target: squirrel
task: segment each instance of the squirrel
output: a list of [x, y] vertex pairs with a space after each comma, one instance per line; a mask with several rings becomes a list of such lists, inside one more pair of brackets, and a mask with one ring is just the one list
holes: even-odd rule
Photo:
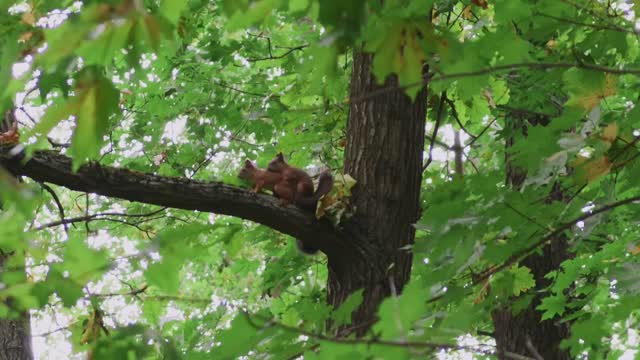
[[[314, 211], [318, 200], [322, 196], [328, 193], [333, 188], [333, 178], [328, 171], [322, 173], [319, 178], [318, 188], [315, 192], [311, 178], [305, 171], [288, 165], [284, 160], [282, 153], [279, 153], [269, 164], [266, 170], [258, 168], [249, 160], [245, 160], [245, 165], [238, 174], [239, 178], [249, 181], [253, 185], [251, 191], [257, 193], [264, 188], [272, 191], [275, 197], [280, 198], [283, 204], [292, 203], [306, 210]], [[318, 252], [318, 249], [306, 245], [300, 240], [296, 238], [296, 244], [298, 248], [302, 253], [312, 255]]]
[[245, 166], [240, 171], [238, 178], [249, 181], [253, 185], [251, 189], [252, 192], [257, 193], [263, 188], [272, 191], [277, 198], [279, 196], [274, 189], [275, 185], [282, 182], [282, 176], [278, 173], [270, 172], [266, 170], [256, 167], [249, 159], [245, 160]]
[[276, 173], [282, 176], [282, 180], [286, 185], [279, 183], [275, 191], [281, 198], [285, 198], [294, 204], [303, 209], [315, 211], [318, 200], [332, 189], [333, 185], [333, 178], [329, 171], [324, 171], [319, 175], [318, 186], [315, 193], [312, 179], [304, 170], [291, 166], [285, 162], [283, 154], [281, 152], [268, 164], [267, 171], [272, 173]]
[[281, 200], [281, 204], [284, 205], [294, 202], [295, 191], [293, 191], [291, 183], [283, 179], [283, 176], [279, 173], [262, 169], [254, 165], [251, 161], [247, 159], [244, 166], [238, 175], [239, 178], [249, 181], [252, 185], [251, 192], [255, 193], [259, 193], [263, 188], [272, 191], [273, 195]]
[[18, 123], [15, 117], [13, 109], [9, 109], [5, 114], [4, 118], [0, 124], [0, 144], [17, 144], [19, 141]]

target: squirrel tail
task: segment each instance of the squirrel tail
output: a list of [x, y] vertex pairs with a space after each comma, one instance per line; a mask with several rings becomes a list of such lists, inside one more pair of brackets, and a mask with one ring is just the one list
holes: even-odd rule
[[315, 192], [312, 196], [304, 197], [300, 196], [296, 198], [296, 205], [302, 208], [311, 210], [315, 210], [318, 200], [324, 195], [330, 192], [333, 187], [334, 181], [330, 171], [328, 170], [321, 173], [318, 180], [318, 186]]
[[[299, 207], [310, 210], [315, 211], [319, 199], [324, 195], [330, 192], [333, 187], [334, 181], [331, 173], [327, 170], [320, 174], [318, 181], [318, 186], [314, 194], [308, 197], [300, 197], [296, 198], [296, 203]], [[301, 240], [297, 239], [296, 244], [299, 251], [310, 256], [316, 254], [319, 250], [313, 247], [304, 244]]]

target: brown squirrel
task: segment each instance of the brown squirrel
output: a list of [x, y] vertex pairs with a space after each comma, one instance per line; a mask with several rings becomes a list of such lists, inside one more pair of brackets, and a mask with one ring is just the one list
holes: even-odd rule
[[[314, 194], [313, 187], [313, 183], [310, 176], [304, 171], [286, 164], [282, 153], [279, 153], [274, 160], [269, 163], [267, 170], [261, 169], [257, 167], [249, 160], [245, 160], [245, 165], [241, 170], [238, 176], [242, 179], [249, 181], [253, 185], [251, 191], [257, 193], [263, 188], [267, 189], [272, 191], [275, 197], [280, 198], [283, 204], [288, 203], [292, 203], [306, 210], [315, 210], [317, 202], [320, 197], [328, 193], [333, 186], [333, 178], [329, 172], [323, 172], [319, 178], [318, 188]], [[305, 254], [314, 254], [319, 251], [312, 247], [306, 245], [297, 238], [296, 242], [298, 249]]]
[[253, 185], [251, 189], [252, 192], [257, 193], [263, 188], [270, 190], [277, 196], [277, 195], [274, 189], [276, 184], [282, 182], [282, 177], [280, 174], [261, 169], [253, 165], [253, 164], [249, 159], [245, 160], [245, 166], [240, 171], [238, 175], [239, 178], [249, 181]]
[[278, 153], [276, 157], [268, 164], [267, 171], [272, 173], [276, 173], [282, 176], [282, 181], [286, 184], [285, 186], [281, 183], [277, 185], [275, 191], [279, 197], [285, 199], [304, 209], [315, 211], [318, 200], [332, 189], [333, 185], [333, 178], [329, 171], [325, 171], [320, 174], [316, 191], [314, 192], [313, 182], [311, 178], [304, 170], [288, 165], [285, 161], [282, 153]]
[[13, 109], [9, 109], [5, 114], [4, 118], [0, 124], [0, 144], [17, 144], [19, 141], [18, 123], [15, 117]]
[[282, 175], [279, 173], [269, 171], [256, 167], [249, 159], [245, 160], [245, 166], [240, 171], [238, 177], [249, 182], [253, 185], [251, 189], [252, 193], [258, 193], [263, 189], [271, 190], [274, 196], [280, 199], [283, 205], [294, 203], [295, 192], [291, 181], [284, 180]]

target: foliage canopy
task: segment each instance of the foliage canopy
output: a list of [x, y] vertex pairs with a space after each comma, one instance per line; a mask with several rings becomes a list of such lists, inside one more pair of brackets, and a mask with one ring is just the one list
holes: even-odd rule
[[[326, 258], [299, 256], [289, 236], [238, 218], [149, 205], [70, 191], [63, 187], [14, 182], [6, 171], [0, 172], [3, 209], [0, 213], [0, 247], [17, 251], [4, 267], [0, 299], [12, 299], [13, 308], [0, 301], [0, 317], [9, 317], [15, 310], [34, 309], [36, 351], [45, 339], [71, 341], [74, 353], [91, 349], [95, 358], [295, 358], [421, 358], [436, 351], [492, 355], [491, 310], [506, 305], [515, 313], [531, 305], [534, 289], [545, 296], [537, 309], [554, 321], [571, 321], [571, 335], [564, 343], [574, 357], [615, 358], [636, 346], [640, 299], [639, 186], [639, 41], [635, 15], [640, 3], [556, 0], [453, 1], [449, 0], [380, 1], [244, 0], [101, 0], [0, 1], [0, 97], [3, 113], [14, 106], [29, 153], [51, 146], [72, 157], [75, 170], [90, 160], [135, 171], [240, 185], [236, 173], [247, 156], [263, 167], [280, 150], [298, 167], [341, 169], [348, 105], [368, 98], [348, 98], [353, 50], [374, 53], [372, 73], [381, 81], [394, 74], [407, 95], [413, 97], [428, 83], [429, 105], [425, 158], [433, 159], [423, 174], [422, 217], [418, 222], [411, 281], [401, 295], [384, 301], [371, 335], [359, 340], [334, 338], [325, 327], [346, 325], [363, 296], [357, 291], [337, 310], [325, 304]], [[539, 290], [530, 269], [518, 262], [559, 235], [567, 237], [573, 256], [547, 275], [552, 285]], [[464, 177], [454, 172], [454, 132], [462, 137]], [[521, 190], [504, 185], [510, 166], [528, 173]], [[561, 189], [563, 201], [547, 201], [552, 189]], [[62, 331], [43, 325], [55, 318], [63, 321]]]

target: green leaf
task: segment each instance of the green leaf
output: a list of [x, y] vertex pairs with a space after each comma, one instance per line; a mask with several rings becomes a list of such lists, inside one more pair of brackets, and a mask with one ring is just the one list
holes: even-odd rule
[[107, 270], [109, 262], [105, 251], [99, 251], [89, 248], [83, 238], [79, 236], [72, 236], [67, 242], [65, 247], [64, 260], [62, 264], [65, 270], [69, 272], [71, 278], [82, 282], [86, 282], [94, 277], [103, 273]]
[[513, 295], [518, 296], [523, 292], [535, 286], [535, 281], [532, 274], [531, 275], [531, 271], [528, 267], [519, 267], [514, 270], [510, 270], [513, 272], [515, 278], [514, 283]]
[[283, 5], [283, 0], [262, 0], [253, 2], [247, 7], [242, 7], [246, 11], [234, 11], [238, 9], [235, 5], [226, 7], [232, 9], [233, 9], [233, 15], [229, 20], [227, 27], [230, 31], [234, 31], [252, 26], [268, 17], [273, 11]]
[[50, 296], [54, 293], [59, 296], [65, 306], [68, 307], [75, 305], [78, 299], [84, 296], [83, 289], [84, 284], [80, 284], [73, 280], [64, 276], [58, 269], [51, 269], [47, 275], [46, 279], [42, 282], [35, 284], [32, 294], [37, 298], [41, 306], [47, 303]]
[[541, 303], [537, 308], [539, 310], [544, 311], [542, 318], [542, 320], [552, 319], [557, 315], [562, 315], [564, 312], [567, 304], [566, 301], [567, 299], [562, 295], [555, 295], [544, 298]]
[[215, 349], [216, 356], [220, 358], [236, 358], [246, 354], [255, 348], [261, 338], [256, 330], [248, 320], [247, 315], [243, 314], [238, 314], [231, 322], [230, 327], [219, 334], [218, 341], [220, 342], [221, 346]]
[[154, 285], [166, 292], [172, 294], [178, 293], [180, 289], [180, 267], [183, 263], [169, 258], [164, 258], [159, 262], [150, 264], [145, 272], [145, 278], [150, 285]]
[[110, 117], [118, 111], [118, 104], [119, 94], [111, 82], [104, 77], [98, 68], [85, 68], [78, 77], [77, 95], [72, 100], [75, 104], [76, 127], [74, 131], [70, 152], [74, 158], [73, 167], [76, 171], [85, 160], [96, 158], [104, 142], [103, 137], [107, 134], [110, 127]]
[[160, 7], [160, 13], [166, 18], [173, 24], [175, 25], [177, 24], [182, 12], [186, 7], [188, 3], [187, 1], [175, 0], [164, 0]]
[[495, 10], [495, 21], [498, 23], [511, 25], [514, 22], [530, 18], [532, 11], [531, 7], [527, 1], [521, 0], [496, 0], [494, 8]]
[[[92, 359], [142, 359], [148, 357], [152, 349], [149, 343], [148, 335], [145, 333], [146, 329], [140, 325], [132, 325], [125, 327], [119, 328], [115, 331], [112, 330], [108, 336], [102, 336], [98, 341], [92, 352]], [[164, 346], [166, 341], [160, 338], [159, 342]]]
[[363, 300], [363, 288], [349, 295], [345, 301], [341, 304], [339, 308], [334, 311], [332, 317], [335, 322], [335, 326], [340, 326], [344, 324], [350, 324], [351, 320], [352, 313], [359, 307]]

